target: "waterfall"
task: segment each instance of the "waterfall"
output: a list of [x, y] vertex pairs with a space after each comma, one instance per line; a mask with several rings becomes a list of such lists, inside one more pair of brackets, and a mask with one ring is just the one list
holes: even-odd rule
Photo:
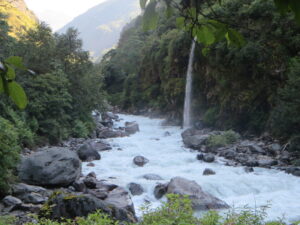
[[190, 52], [189, 59], [187, 74], [186, 82], [185, 97], [184, 107], [183, 124], [183, 128], [189, 128], [191, 125], [191, 110], [192, 92], [192, 80], [193, 66], [195, 47], [195, 41], [193, 41], [192, 44]]

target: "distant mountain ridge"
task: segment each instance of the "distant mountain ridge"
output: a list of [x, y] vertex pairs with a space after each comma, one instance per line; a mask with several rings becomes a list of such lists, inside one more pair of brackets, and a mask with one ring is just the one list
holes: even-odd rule
[[117, 44], [121, 32], [124, 26], [134, 18], [140, 13], [139, 2], [138, 0], [107, 0], [107, 1], [96, 6], [92, 8], [85, 13], [77, 17], [57, 32], [61, 33], [65, 32], [68, 28], [72, 27], [77, 28], [80, 34], [80, 37], [83, 41], [83, 45], [84, 49], [90, 51], [92, 56], [96, 59], [101, 57], [104, 53]]
[[37, 24], [38, 20], [35, 14], [30, 10], [28, 8], [24, 0], [1, 0], [0, 3], [0, 13], [5, 14], [8, 16], [8, 23], [11, 28], [11, 32], [9, 33], [13, 36], [16, 36], [24, 31], [28, 29], [34, 28]]

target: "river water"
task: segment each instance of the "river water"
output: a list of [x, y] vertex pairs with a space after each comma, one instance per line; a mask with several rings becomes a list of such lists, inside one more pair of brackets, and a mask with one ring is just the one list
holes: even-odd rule
[[[253, 173], [248, 173], [244, 172], [243, 167], [229, 167], [224, 165], [224, 159], [220, 158], [214, 163], [206, 163], [196, 159], [197, 152], [194, 152], [184, 147], [182, 142], [181, 135], [182, 130], [178, 127], [165, 126], [161, 126], [162, 120], [156, 119], [150, 119], [142, 116], [120, 115], [123, 120], [114, 126], [124, 126], [125, 121], [136, 121], [140, 127], [140, 132], [125, 138], [117, 138], [108, 140], [113, 147], [113, 150], [101, 153], [102, 159], [99, 161], [94, 161], [96, 167], [87, 167], [85, 162], [83, 166], [83, 173], [86, 174], [93, 171], [97, 174], [98, 179], [103, 179], [115, 184], [126, 187], [128, 183], [134, 182], [142, 185], [145, 191], [144, 195], [132, 197], [138, 217], [141, 215], [140, 207], [144, 204], [145, 200], [150, 201], [153, 208], [157, 207], [162, 203], [154, 198], [153, 192], [154, 188], [158, 181], [150, 181], [143, 178], [142, 176], [150, 173], [160, 175], [164, 180], [158, 182], [167, 183], [172, 177], [179, 176], [195, 181], [206, 191], [221, 199], [231, 206], [240, 207], [247, 205], [251, 207], [257, 207], [269, 204], [270, 208], [267, 211], [269, 220], [283, 218], [287, 221], [293, 221], [300, 220], [300, 178], [285, 173], [281, 171], [259, 168], [255, 168]], [[133, 158], [138, 155], [142, 155], [151, 161], [143, 167], [139, 167], [133, 164]], [[216, 175], [208, 176], [202, 176], [204, 168], [212, 168], [216, 173]], [[166, 131], [170, 132], [170, 136], [164, 136]], [[120, 147], [122, 151], [118, 150]]]

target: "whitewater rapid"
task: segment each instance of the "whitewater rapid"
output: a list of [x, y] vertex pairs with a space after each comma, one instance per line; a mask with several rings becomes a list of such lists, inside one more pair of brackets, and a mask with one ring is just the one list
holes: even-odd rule
[[[154, 198], [153, 191], [157, 183], [167, 183], [172, 177], [179, 176], [195, 181], [206, 191], [221, 199], [231, 206], [240, 207], [247, 205], [251, 207], [257, 207], [269, 204], [270, 208], [267, 211], [269, 220], [281, 218], [290, 222], [300, 220], [300, 178], [277, 170], [259, 168], [255, 168], [253, 173], [245, 173], [243, 167], [231, 167], [225, 166], [224, 160], [219, 157], [215, 163], [206, 163], [196, 159], [197, 152], [192, 151], [183, 146], [181, 135], [182, 130], [178, 127], [165, 126], [161, 126], [162, 120], [130, 115], [119, 115], [123, 120], [115, 124], [116, 127], [123, 126], [126, 121], [136, 121], [140, 127], [140, 132], [128, 137], [109, 139], [108, 141], [113, 147], [112, 151], [101, 152], [102, 159], [99, 161], [94, 161], [95, 167], [88, 167], [86, 162], [83, 165], [83, 174], [85, 175], [91, 172], [95, 172], [98, 179], [104, 180], [125, 187], [131, 182], [138, 183], [144, 188], [145, 192], [142, 196], [132, 196], [137, 216], [141, 216], [141, 212], [140, 208], [146, 201], [150, 201], [153, 208], [158, 207], [162, 202]], [[148, 158], [150, 162], [143, 167], [139, 167], [133, 164], [133, 158], [139, 155]], [[162, 177], [165, 180], [159, 181], [145, 180], [142, 176], [149, 173], [156, 174]], [[202, 176], [204, 168], [212, 168], [216, 173], [216, 175], [208, 176]], [[169, 136], [163, 135], [168, 131], [171, 135]]]

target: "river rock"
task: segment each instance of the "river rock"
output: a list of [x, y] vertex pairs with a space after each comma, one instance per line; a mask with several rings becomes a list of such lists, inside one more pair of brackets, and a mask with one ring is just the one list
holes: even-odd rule
[[232, 160], [235, 159], [235, 158], [237, 154], [237, 152], [233, 149], [227, 149], [225, 150], [220, 153], [220, 156], [224, 157], [224, 158]]
[[273, 159], [261, 159], [259, 160], [258, 161], [258, 165], [261, 167], [270, 167], [278, 164], [278, 161], [277, 161]]
[[167, 193], [174, 194], [185, 195], [189, 197], [191, 199], [192, 203], [193, 209], [198, 210], [209, 210], [220, 209], [229, 208], [229, 207], [226, 203], [210, 194], [203, 191], [201, 187], [194, 181], [188, 180], [184, 178], [180, 177], [176, 177], [172, 179], [171, 180], [168, 186]]
[[135, 183], [129, 183], [128, 186], [128, 188], [132, 195], [142, 195], [144, 191], [143, 187], [139, 184]]
[[101, 130], [98, 135], [99, 138], [107, 139], [108, 138], [113, 138], [122, 137], [126, 136], [125, 133], [120, 130], [114, 130], [110, 128], [106, 128], [102, 130]]
[[203, 144], [204, 145], [205, 145], [207, 141], [210, 136], [211, 135], [194, 135], [192, 136], [185, 136], [183, 139], [183, 143], [184, 141], [185, 146], [190, 148], [197, 149], [199, 150]]
[[259, 146], [256, 144], [252, 144], [248, 145], [249, 148], [252, 153], [259, 154], [264, 154], [262, 155], [266, 154], [266, 153], [263, 148]]
[[131, 134], [135, 134], [135, 133], [140, 131], [139, 129], [139, 125], [135, 122], [126, 122], [125, 125], [125, 132], [131, 135]]
[[104, 120], [118, 120], [119, 118], [119, 116], [111, 112], [106, 112], [101, 115], [103, 121]]
[[154, 195], [156, 199], [159, 199], [163, 197], [167, 192], [168, 184], [159, 184], [155, 186], [154, 191]]
[[142, 177], [145, 178], [147, 180], [163, 180], [163, 178], [156, 174], [146, 174]]
[[84, 178], [83, 181], [86, 187], [91, 189], [95, 189], [97, 186], [98, 181], [97, 180], [95, 177], [88, 176]]
[[48, 199], [47, 197], [43, 197], [43, 196], [37, 193], [26, 193], [28, 194], [23, 194], [23, 195], [19, 197], [24, 203], [31, 204], [41, 204], [45, 203]]
[[203, 161], [209, 163], [210, 163], [214, 162], [215, 158], [216, 157], [212, 154], [205, 154], [203, 158]]
[[105, 201], [107, 204], [112, 205], [118, 209], [116, 213], [118, 218], [123, 221], [136, 222], [135, 211], [133, 203], [129, 194], [124, 188], [118, 187], [110, 191]]
[[77, 151], [77, 153], [80, 159], [85, 162], [87, 161], [100, 160], [101, 158], [101, 156], [95, 148], [90, 144], [83, 144], [82, 147], [81, 145]]
[[11, 196], [6, 196], [2, 201], [5, 207], [8, 207], [8, 210], [6, 211], [10, 211], [19, 206], [22, 204], [22, 201], [18, 198]]
[[[49, 197], [49, 196], [51, 193], [52, 192], [42, 187], [30, 185], [22, 183], [20, 183], [12, 185], [12, 194], [17, 197], [21, 196], [25, 195], [29, 193], [37, 193], [44, 197]], [[19, 197], [21, 198], [23, 197]]]
[[[47, 204], [51, 206], [51, 210], [45, 211], [41, 211], [42, 216], [44, 214], [51, 219], [59, 219], [63, 218], [68, 219], [72, 219], [78, 217], [84, 217], [91, 213], [96, 212], [94, 211], [100, 210], [105, 213], [112, 215], [114, 211], [109, 206], [109, 205], [102, 200], [98, 199], [92, 195], [86, 194], [79, 194], [81, 195], [74, 194], [70, 195], [65, 193], [60, 193], [51, 198]], [[47, 210], [46, 208], [45, 206], [45, 210]]]
[[29, 184], [45, 186], [68, 186], [81, 176], [81, 162], [76, 153], [64, 148], [53, 147], [48, 149], [31, 155], [23, 159], [19, 168], [19, 178], [23, 181]]
[[203, 171], [203, 174], [204, 176], [215, 175], [216, 173], [214, 170], [207, 168]]
[[300, 177], [300, 167], [291, 167], [287, 169], [286, 172], [295, 176], [296, 176]]
[[76, 192], [85, 192], [86, 190], [86, 186], [83, 180], [84, 179], [78, 179], [80, 180], [76, 180], [72, 185], [74, 188]]
[[93, 148], [97, 151], [107, 151], [112, 149], [112, 148], [109, 143], [107, 143], [103, 141], [98, 141], [96, 142], [92, 142], [90, 143]]
[[142, 167], [150, 161], [146, 158], [142, 156], [137, 156], [133, 159], [133, 163], [138, 166], [141, 167]]
[[246, 173], [250, 173], [254, 172], [254, 169], [251, 167], [245, 167], [244, 170]]

